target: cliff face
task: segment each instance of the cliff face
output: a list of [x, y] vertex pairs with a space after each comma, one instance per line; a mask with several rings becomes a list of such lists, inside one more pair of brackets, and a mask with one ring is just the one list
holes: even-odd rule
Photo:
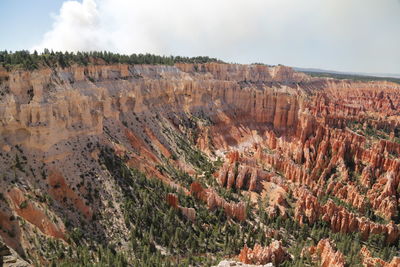
[[[128, 166], [161, 180], [171, 187], [202, 202], [212, 212], [220, 207], [230, 219], [245, 222], [248, 213], [242, 197], [247, 196], [255, 206], [259, 197], [268, 201], [267, 212], [270, 217], [278, 216], [291, 217], [289, 209], [294, 208], [294, 219], [300, 223], [312, 225], [318, 221], [325, 221], [333, 231], [345, 233], [358, 232], [365, 238], [374, 234], [384, 234], [388, 243], [396, 243], [400, 235], [398, 210], [400, 181], [400, 85], [386, 82], [360, 82], [313, 78], [283, 66], [240, 65], [208, 63], [204, 64], [178, 64], [174, 66], [120, 65], [73, 67], [62, 69], [43, 69], [35, 71], [0, 71], [0, 146], [1, 168], [4, 172], [0, 190], [0, 233], [5, 243], [22, 255], [36, 255], [35, 245], [31, 242], [32, 236], [51, 237], [64, 242], [76, 225], [85, 225], [85, 232], [102, 240], [118, 240], [123, 244], [127, 243], [128, 230], [123, 218], [123, 205], [118, 200], [123, 198], [127, 189], [105, 167], [108, 162], [105, 152], [110, 150]], [[214, 170], [213, 181], [202, 181], [205, 171], [199, 171], [205, 163], [198, 160], [197, 149], [203, 151], [210, 160], [220, 159], [225, 162]], [[195, 207], [180, 206], [175, 195], [168, 195], [167, 202], [191, 221], [197, 220]], [[221, 190], [237, 191], [238, 199], [226, 199]], [[189, 181], [178, 179], [180, 172], [197, 178]], [[10, 219], [14, 216], [23, 219], [25, 223]]]
[[[237, 122], [244, 121], [251, 115], [253, 123], [270, 123], [276, 128], [285, 128], [295, 126], [296, 114], [299, 104], [297, 96], [300, 91], [284, 86], [271, 90], [257, 90], [250, 82], [271, 83], [269, 84], [285, 82], [288, 74], [270, 74], [276, 70], [270, 70], [266, 67], [258, 68], [234, 65], [208, 64], [199, 72], [189, 71], [194, 66], [185, 64], [174, 67], [160, 66], [93, 66], [85, 68], [79, 67], [60, 70], [44, 70], [32, 72], [19, 72], [7, 73], [7, 81], [2, 84], [3, 91], [10, 93], [3, 96], [0, 108], [3, 142], [11, 145], [20, 144], [32, 148], [46, 150], [58, 142], [80, 136], [101, 134], [105, 119], [110, 118], [120, 119], [121, 113], [149, 114], [156, 111], [168, 113], [193, 112], [204, 112], [209, 116], [215, 116], [217, 120], [223, 120], [221, 112], [234, 115]], [[299, 80], [302, 76], [296, 73], [292, 79]], [[182, 72], [187, 68], [189, 72]]]

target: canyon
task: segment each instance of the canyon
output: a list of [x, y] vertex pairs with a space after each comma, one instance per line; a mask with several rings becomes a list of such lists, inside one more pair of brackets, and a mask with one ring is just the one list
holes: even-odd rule
[[[345, 80], [309, 76], [285, 66], [247, 65], [210, 62], [201, 64], [179, 63], [172, 65], [139, 65], [113, 64], [44, 68], [32, 71], [0, 69], [0, 164], [2, 172], [0, 180], [0, 241], [23, 260], [33, 264], [48, 264], [55, 261], [54, 250], [61, 251], [64, 259], [77, 257], [81, 248], [97, 245], [125, 255], [128, 261], [141, 259], [138, 248], [146, 242], [161, 258], [178, 264], [180, 254], [216, 259], [233, 259], [248, 264], [272, 264], [290, 266], [305, 255], [324, 266], [351, 266], [357, 260], [365, 266], [397, 266], [400, 234], [400, 85], [394, 82]], [[148, 211], [140, 211], [151, 217], [156, 213], [176, 221], [181, 228], [190, 229], [184, 236], [187, 248], [193, 243], [190, 233], [200, 233], [195, 237], [205, 243], [201, 252], [181, 250], [155, 234], [156, 229], [152, 229], [144, 236], [139, 227], [150, 226], [145, 218], [133, 219], [127, 210], [144, 208], [132, 204], [152, 198], [143, 193], [132, 194], [135, 187], [160, 197], [159, 205]], [[348, 237], [356, 237], [364, 246], [350, 259], [339, 243]], [[380, 259], [376, 243], [386, 247], [387, 259]], [[296, 243], [296, 234], [308, 229], [303, 243]], [[208, 249], [207, 237], [218, 240], [216, 249]], [[155, 187], [139, 179], [141, 175], [158, 182]], [[132, 233], [142, 238], [140, 242], [131, 242]], [[193, 265], [203, 265], [198, 258], [191, 260]], [[91, 261], [99, 261], [99, 257], [93, 255]], [[304, 244], [308, 251], [299, 252]], [[223, 221], [223, 230], [217, 228]]]

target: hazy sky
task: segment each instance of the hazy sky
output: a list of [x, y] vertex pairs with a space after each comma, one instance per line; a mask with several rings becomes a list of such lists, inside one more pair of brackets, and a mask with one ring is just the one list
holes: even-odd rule
[[106, 50], [123, 53], [152, 53], [190, 56], [205, 55], [216, 57], [231, 62], [245, 63], [260, 62], [270, 64], [283, 64], [291, 66], [320, 68], [345, 71], [385, 73], [400, 73], [400, 0], [87, 0], [73, 1], [51, 0], [0, 0], [1, 23], [0, 48], [10, 50], [51, 48], [55, 50]]

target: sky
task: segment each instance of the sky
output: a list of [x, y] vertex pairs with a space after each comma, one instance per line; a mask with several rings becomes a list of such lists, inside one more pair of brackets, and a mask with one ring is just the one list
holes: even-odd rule
[[104, 50], [126, 54], [137, 53], [152, 53], [164, 55], [198, 56], [205, 55], [236, 63], [251, 63], [282, 64], [290, 66], [329, 69], [339, 71], [400, 74], [400, 0], [150, 0], [0, 0], [0, 50], [40, 50], [47, 48], [57, 51], [83, 51]]

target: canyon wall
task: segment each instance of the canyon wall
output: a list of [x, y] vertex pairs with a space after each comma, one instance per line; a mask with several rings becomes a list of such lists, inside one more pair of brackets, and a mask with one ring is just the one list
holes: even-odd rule
[[[34, 148], [46, 150], [61, 140], [67, 140], [76, 136], [102, 134], [103, 119], [112, 117], [117, 119], [120, 113], [133, 112], [138, 114], [158, 111], [167, 113], [192, 112], [204, 112], [218, 121], [221, 111], [234, 115], [236, 122], [245, 121], [250, 117], [253, 123], [269, 123], [277, 129], [287, 129], [296, 125], [297, 112], [301, 104], [298, 98], [300, 91], [290, 87], [295, 82], [307, 78], [295, 72], [286, 70], [282, 67], [273, 68], [209, 63], [204, 65], [201, 70], [195, 71], [192, 64], [177, 64], [177, 66], [130, 66], [124, 65], [79, 67], [51, 70], [47, 69], [30, 72], [24, 71], [4, 73], [2, 88], [7, 94], [2, 97], [0, 104], [2, 143], [11, 145], [20, 144]], [[270, 90], [264, 90], [268, 85], [272, 86]], [[274, 89], [274, 84], [280, 85]]]
[[[244, 201], [245, 196], [256, 207], [260, 198], [269, 202], [265, 208], [269, 217], [289, 218], [301, 224], [313, 225], [320, 221], [327, 223], [332, 232], [350, 233], [359, 232], [364, 239], [377, 234], [383, 234], [387, 243], [394, 244], [399, 240], [400, 136], [400, 85], [387, 82], [364, 82], [311, 77], [284, 66], [247, 65], [214, 63], [171, 65], [95, 65], [25, 71], [0, 71], [0, 153], [3, 176], [0, 180], [0, 234], [6, 244], [22, 255], [36, 253], [32, 238], [53, 238], [65, 243], [77, 225], [85, 225], [85, 233], [102, 240], [117, 240], [124, 246], [128, 241], [128, 230], [123, 218], [123, 199], [130, 187], [111, 175], [116, 160], [107, 157], [111, 153], [127, 165], [163, 182], [206, 205], [210, 212], [222, 208], [229, 219], [239, 222], [246, 221], [250, 213]], [[192, 222], [196, 221], [196, 209], [180, 205], [175, 194], [165, 196], [167, 202]], [[210, 176], [215, 182], [205, 179], [204, 162], [198, 160], [202, 152], [211, 161], [223, 161]], [[319, 257], [341, 257], [324, 241], [316, 247]], [[255, 252], [248, 249], [241, 255], [259, 255], [273, 261], [270, 251], [277, 243], [273, 243], [270, 248], [255, 247]], [[226, 199], [222, 190], [234, 191], [238, 198]], [[194, 179], [178, 179], [183, 172]]]

